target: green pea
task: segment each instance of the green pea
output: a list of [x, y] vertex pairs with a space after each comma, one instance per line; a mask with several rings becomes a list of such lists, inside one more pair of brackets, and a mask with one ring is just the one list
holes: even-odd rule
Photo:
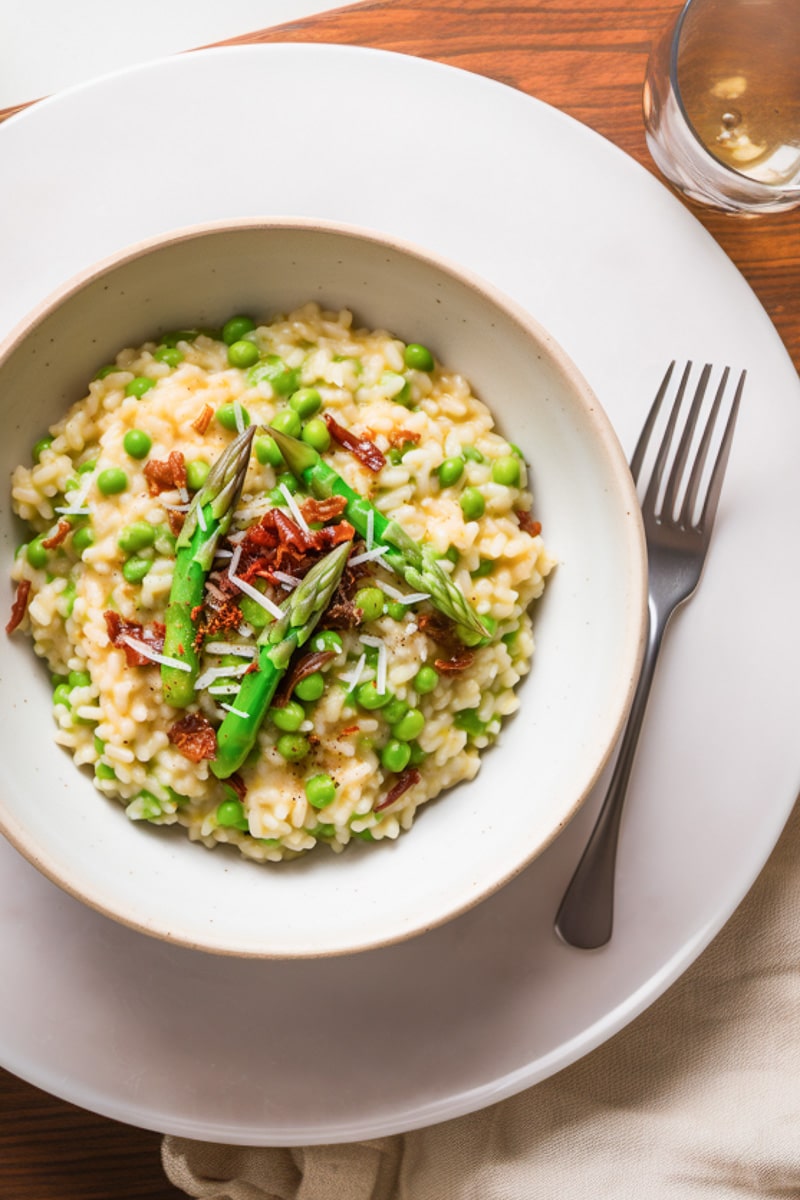
[[355, 593], [354, 600], [355, 607], [361, 610], [363, 621], [377, 620], [383, 614], [384, 602], [384, 594], [378, 587], [365, 587], [360, 589]]
[[124, 564], [122, 570], [123, 577], [129, 584], [139, 584], [145, 577], [151, 568], [152, 564], [150, 560], [134, 556], [128, 559]]
[[319, 823], [309, 832], [316, 838], [330, 840], [334, 838], [336, 833], [335, 826], [323, 823]]
[[497, 627], [497, 621], [493, 618], [487, 615], [482, 615], [481, 620], [488, 632], [489, 636], [487, 637], [481, 635], [474, 630], [458, 625], [455, 630], [458, 637], [465, 645], [472, 647], [488, 644]]
[[387, 612], [391, 619], [399, 622], [404, 620], [406, 615], [407, 609], [401, 602], [391, 601], [387, 606]]
[[393, 725], [400, 721], [406, 714], [409, 710], [409, 705], [403, 700], [395, 697], [383, 710], [383, 715], [389, 725]]
[[303, 426], [301, 433], [301, 439], [319, 453], [323, 453], [327, 451], [330, 445], [331, 439], [327, 426], [322, 418], [314, 417]]
[[269, 382], [275, 395], [288, 396], [298, 389], [300, 371], [295, 368], [291, 368], [277, 355], [268, 355], [265, 360], [250, 370], [247, 377], [248, 383], [253, 387], [264, 381]]
[[177, 792], [171, 787], [167, 785], [166, 790], [170, 798], [176, 805], [180, 806], [191, 802], [190, 797], [181, 794]]
[[[242, 616], [246, 622], [254, 628], [259, 630], [265, 627], [268, 622], [271, 618], [263, 606], [249, 596], [241, 595], [239, 605]], [[258, 586], [256, 582], [253, 586]]]
[[94, 376], [94, 380], [101, 381], [110, 375], [121, 370], [115, 363], [112, 363], [104, 366], [97, 371]]
[[477, 488], [473, 487], [467, 487], [461, 494], [459, 501], [465, 520], [469, 521], [478, 520], [484, 515], [485, 509], [485, 501], [483, 496]]
[[210, 467], [209, 463], [202, 459], [189, 461], [186, 465], [186, 471], [187, 487], [193, 491], [198, 491], [205, 483], [209, 473]]
[[153, 356], [156, 361], [164, 363], [173, 368], [178, 366], [184, 359], [183, 353], [175, 347], [161, 346], [154, 352]]
[[280, 488], [282, 484], [291, 495], [295, 495], [299, 489], [299, 485], [295, 476], [287, 472], [279, 475], [276, 480], [276, 485]]
[[123, 447], [126, 453], [131, 457], [138, 460], [145, 458], [149, 452], [152, 446], [152, 440], [146, 432], [138, 429], [131, 429], [124, 434], [123, 443]]
[[486, 723], [479, 718], [476, 709], [465, 709], [455, 714], [453, 723], [455, 727], [465, 732], [471, 736], [479, 736], [485, 732], [486, 727]]
[[484, 460], [484, 456], [477, 448], [467, 445], [469, 446], [462, 446], [462, 454], [465, 459], [478, 463], [482, 463]]
[[397, 723], [393, 724], [391, 730], [393, 738], [403, 742], [408, 742], [418, 737], [425, 725], [425, 717], [419, 709], [411, 708]]
[[47, 551], [42, 544], [45, 539], [45, 534], [40, 534], [29, 543], [26, 548], [26, 557], [29, 564], [36, 569], [43, 569], [47, 564], [49, 556]]
[[272, 506], [277, 507], [287, 507], [287, 502], [285, 497], [278, 487], [277, 487], [270, 490], [267, 494], [267, 496]]
[[414, 766], [419, 766], [427, 759], [428, 755], [416, 741], [408, 743], [410, 751], [409, 765]]
[[365, 841], [373, 842], [375, 839], [369, 828], [358, 831], [352, 831], [354, 837]]
[[431, 372], [434, 368], [434, 359], [430, 350], [423, 345], [416, 343], [410, 343], [405, 347], [404, 354], [404, 361], [406, 366], [410, 368], [426, 372]]
[[393, 697], [388, 690], [383, 693], [378, 692], [376, 686], [375, 681], [371, 681], [360, 684], [356, 691], [356, 699], [359, 705], [368, 710], [374, 710], [382, 708], [390, 702]]
[[341, 637], [335, 630], [321, 630], [313, 636], [312, 642], [313, 650], [321, 652], [332, 651], [339, 655], [342, 651], [343, 645]]
[[397, 773], [403, 771], [409, 762], [411, 753], [408, 744], [393, 738], [386, 743], [381, 752], [381, 764], [388, 772]]
[[93, 738], [93, 745], [95, 750], [98, 755], [103, 755], [105, 748], [105, 741], [95, 734]]
[[322, 399], [319, 392], [314, 388], [305, 387], [300, 389], [292, 394], [289, 400], [290, 405], [303, 421], [316, 414], [322, 406]]
[[109, 765], [105, 763], [100, 762], [95, 764], [94, 773], [97, 778], [103, 780], [111, 780], [117, 778], [115, 770]]
[[293, 693], [301, 700], [307, 702], [312, 702], [320, 699], [325, 689], [325, 680], [323, 675], [319, 672], [315, 672], [297, 683]]
[[71, 688], [78, 687], [85, 687], [91, 685], [91, 677], [89, 672], [81, 670], [74, 670], [69, 672], [68, 677], [68, 683]]
[[288, 761], [300, 761], [310, 752], [310, 744], [307, 738], [299, 733], [285, 733], [277, 741], [276, 748], [281, 756]]
[[35, 464], [39, 463], [42, 453], [51, 446], [54, 439], [51, 435], [46, 435], [35, 443], [32, 449], [32, 459]]
[[336, 795], [336, 785], [330, 775], [324, 773], [320, 773], [308, 779], [305, 784], [305, 792], [309, 803], [316, 809], [323, 809], [332, 803]]
[[407, 407], [411, 407], [411, 389], [410, 382], [402, 375], [393, 371], [384, 371], [379, 383], [388, 390], [393, 401]]
[[413, 681], [413, 685], [416, 692], [421, 695], [428, 694], [434, 691], [439, 681], [439, 676], [437, 671], [432, 667], [428, 665], [423, 665], [419, 670]]
[[[237, 405], [233, 403], [229, 403], [220, 407], [216, 413], [216, 418], [219, 424], [225, 429], [230, 432], [238, 432], [237, 415]], [[250, 427], [251, 419], [249, 413], [246, 408], [239, 404], [238, 407], [238, 413], [244, 428]]]
[[156, 527], [156, 535], [154, 545], [157, 553], [165, 557], [174, 557], [176, 548], [176, 537], [172, 532], [167, 525], [162, 524]]
[[243, 805], [238, 799], [226, 799], [216, 809], [216, 817], [217, 825], [224, 828], [235, 828], [245, 832], [249, 826]]
[[92, 459], [86, 461], [79, 465], [77, 469], [79, 474], [85, 474], [93, 472], [97, 465], [97, 459]]
[[71, 708], [71, 689], [67, 683], [62, 683], [57, 685], [53, 692], [53, 702], [54, 706], [63, 705], [68, 708]]
[[465, 465], [465, 459], [459, 456], [455, 456], [446, 459], [441, 463], [438, 469], [439, 480], [442, 487], [449, 487], [454, 485], [461, 478]]
[[97, 485], [100, 492], [105, 495], [114, 495], [125, 491], [128, 486], [128, 478], [124, 470], [117, 467], [113, 467], [101, 471], [97, 479]]
[[62, 591], [59, 598], [59, 603], [61, 607], [61, 612], [64, 617], [70, 617], [72, 614], [77, 592], [76, 584], [72, 580], [68, 580], [66, 586]]
[[238, 315], [229, 319], [224, 325], [222, 331], [222, 339], [226, 345], [230, 346], [241, 340], [245, 334], [251, 332], [256, 328], [254, 320], [248, 316], [244, 315]]
[[492, 479], [495, 483], [511, 487], [517, 487], [520, 482], [520, 463], [517, 457], [512, 454], [497, 458], [492, 465]]
[[153, 545], [156, 537], [156, 529], [146, 521], [140, 520], [132, 523], [124, 528], [118, 538], [118, 546], [126, 554], [132, 554], [137, 551]]
[[269, 713], [270, 717], [277, 728], [285, 732], [297, 732], [306, 718], [305, 711], [301, 704], [289, 700], [285, 706], [270, 708]]
[[513, 454], [520, 459], [524, 461], [524, 454], [520, 447], [514, 443], [510, 443], [510, 448]]
[[127, 384], [125, 388], [125, 395], [140, 398], [155, 386], [157, 381], [145, 376], [136, 377]]
[[292, 408], [285, 408], [277, 412], [270, 423], [271, 427], [281, 432], [293, 437], [300, 437], [302, 430], [302, 423], [298, 414]]
[[477, 568], [470, 573], [472, 579], [478, 579], [486, 577], [492, 573], [495, 563], [493, 559], [481, 559]]
[[286, 466], [283, 457], [274, 439], [268, 435], [266, 435], [255, 439], [254, 447], [257, 460], [261, 465], [268, 465], [276, 469]]
[[388, 452], [387, 456], [390, 462], [394, 465], [399, 465], [402, 461], [402, 454], [400, 450], [396, 448], [391, 448]]
[[198, 336], [199, 330], [184, 330], [169, 331], [159, 338], [160, 345], [168, 347], [174, 347], [181, 341], [192, 343]]
[[244, 369], [251, 367], [257, 363], [260, 357], [258, 346], [254, 342], [247, 340], [239, 340], [228, 346], [227, 357], [230, 365], [237, 368]]

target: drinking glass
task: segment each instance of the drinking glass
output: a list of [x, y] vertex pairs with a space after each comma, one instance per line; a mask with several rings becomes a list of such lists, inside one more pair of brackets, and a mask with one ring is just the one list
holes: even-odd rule
[[800, 0], [688, 0], [653, 50], [647, 66], [643, 102], [648, 149], [660, 170], [677, 189], [693, 201], [724, 211], [746, 215], [779, 211], [800, 204]]

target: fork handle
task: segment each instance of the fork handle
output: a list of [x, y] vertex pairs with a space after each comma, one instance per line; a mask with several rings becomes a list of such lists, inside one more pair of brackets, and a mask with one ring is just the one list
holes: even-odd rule
[[648, 634], [642, 668], [608, 790], [591, 835], [573, 876], [565, 892], [555, 920], [555, 929], [564, 942], [581, 949], [596, 949], [610, 941], [613, 925], [615, 863], [620, 822], [629, 780], [666, 623], [660, 616], [651, 598], [649, 604]]

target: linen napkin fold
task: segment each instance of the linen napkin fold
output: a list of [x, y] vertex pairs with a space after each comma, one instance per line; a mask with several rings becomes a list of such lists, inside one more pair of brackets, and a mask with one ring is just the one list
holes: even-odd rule
[[230, 1147], [169, 1137], [163, 1141], [163, 1163], [168, 1178], [190, 1196], [209, 1200], [539, 1200], [737, 1200], [800, 1197], [800, 807], [796, 806], [777, 846], [752, 891], [712, 944], [672, 988], [627, 1028], [579, 1062], [525, 1092], [480, 1112], [412, 1133], [358, 1143], [295, 1149]]

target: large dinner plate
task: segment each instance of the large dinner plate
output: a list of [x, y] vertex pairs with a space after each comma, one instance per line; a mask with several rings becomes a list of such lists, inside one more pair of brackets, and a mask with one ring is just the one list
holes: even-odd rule
[[[749, 379], [706, 574], [695, 601], [676, 618], [656, 680], [621, 837], [616, 932], [608, 948], [586, 955], [557, 941], [552, 918], [596, 810], [602, 788], [547, 852], [499, 894], [445, 926], [404, 944], [341, 959], [282, 963], [222, 959], [169, 946], [115, 924], [60, 893], [4, 843], [0, 847], [0, 1063], [31, 1082], [97, 1112], [156, 1130], [247, 1145], [343, 1141], [404, 1130], [477, 1109], [547, 1077], [596, 1046], [640, 1013], [693, 961], [741, 900], [769, 855], [797, 795], [800, 644], [795, 608], [800, 573], [796, 545], [800, 498], [800, 385], [778, 335], [743, 279], [698, 222], [648, 173], [591, 131], [525, 95], [478, 76], [411, 58], [352, 48], [289, 45], [214, 50], [147, 65], [59, 95], [0, 126], [0, 278], [0, 334], [69, 274], [134, 240], [178, 226], [225, 217], [294, 214], [360, 224], [405, 238], [460, 261], [525, 305], [566, 348], [597, 392], [628, 450], [668, 360], [690, 357], [749, 369]], [[506, 784], [536, 792], [535, 772]], [[30, 803], [36, 804], [36, 773], [32, 762]]]

